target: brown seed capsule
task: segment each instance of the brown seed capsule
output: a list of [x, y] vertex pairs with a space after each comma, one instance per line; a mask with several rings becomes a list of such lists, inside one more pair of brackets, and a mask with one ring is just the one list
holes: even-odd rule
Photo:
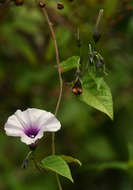
[[61, 9], [65, 8], [64, 7], [63, 3], [59, 2], [57, 4], [57, 8], [61, 10]]
[[23, 5], [24, 1], [25, 0], [15, 0], [15, 4], [16, 6], [20, 6]]
[[40, 1], [39, 4], [40, 8], [44, 8], [46, 5], [44, 2]]
[[82, 94], [82, 86], [80, 80], [78, 79], [75, 83], [72, 89], [73, 94], [78, 95]]

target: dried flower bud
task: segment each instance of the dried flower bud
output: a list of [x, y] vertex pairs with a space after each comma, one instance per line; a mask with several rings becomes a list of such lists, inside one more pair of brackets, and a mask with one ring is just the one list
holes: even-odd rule
[[59, 2], [57, 4], [57, 8], [61, 10], [61, 9], [65, 8], [64, 7], [63, 3]]
[[46, 5], [44, 2], [40, 1], [39, 4], [40, 8], [44, 8]]
[[73, 94], [78, 95], [82, 94], [82, 86], [79, 78], [75, 83], [72, 89]]

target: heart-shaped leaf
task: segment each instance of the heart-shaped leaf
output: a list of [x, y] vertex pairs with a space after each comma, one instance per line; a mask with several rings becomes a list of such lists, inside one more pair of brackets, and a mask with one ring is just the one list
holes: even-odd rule
[[64, 159], [59, 156], [55, 155], [51, 155], [53, 156], [49, 156], [43, 159], [42, 162], [42, 167], [47, 170], [49, 170], [58, 174], [67, 178], [71, 181], [73, 182], [73, 181], [70, 169], [68, 165]]
[[105, 113], [106, 114], [113, 120], [113, 104], [111, 92], [108, 86], [105, 82], [103, 78], [96, 75], [96, 74], [89, 72], [88, 72], [83, 76], [82, 80], [82, 84], [83, 92], [80, 96], [80, 100], [84, 102], [90, 106], [91, 106]]

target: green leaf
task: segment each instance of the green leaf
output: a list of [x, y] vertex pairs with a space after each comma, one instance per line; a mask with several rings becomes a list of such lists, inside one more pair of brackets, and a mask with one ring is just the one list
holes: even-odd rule
[[70, 156], [64, 155], [59, 156], [66, 161], [68, 163], [75, 163], [81, 166], [82, 164], [79, 160]]
[[111, 92], [108, 86], [105, 82], [102, 77], [96, 76], [96, 74], [89, 72], [83, 76], [82, 81], [83, 93], [79, 96], [80, 100], [84, 102], [90, 106], [91, 106], [105, 113], [106, 114], [113, 120], [113, 104]]
[[53, 156], [49, 156], [43, 159], [42, 162], [42, 167], [45, 169], [49, 170], [58, 174], [67, 178], [71, 181], [73, 182], [73, 181], [70, 169], [68, 165], [65, 160], [61, 158], [62, 157], [55, 155], [51, 155]]
[[64, 72], [65, 72], [78, 67], [80, 59], [80, 57], [78, 56], [73, 56], [64, 61], [60, 63], [61, 71]]

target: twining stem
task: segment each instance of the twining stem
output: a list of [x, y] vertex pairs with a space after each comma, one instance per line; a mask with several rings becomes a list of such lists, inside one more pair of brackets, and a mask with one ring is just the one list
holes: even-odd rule
[[[60, 84], [59, 96], [58, 99], [55, 111], [55, 116], [57, 115], [59, 108], [61, 100], [62, 95], [63, 83], [61, 74], [60, 63], [59, 52], [57, 43], [55, 34], [54, 30], [53, 25], [50, 20], [48, 15], [47, 10], [44, 6], [42, 9], [48, 23], [50, 30], [51, 34], [54, 44], [56, 56], [56, 60], [57, 64], [58, 72]], [[55, 139], [55, 135], [56, 134], [52, 133], [52, 154], [55, 154], [55, 141], [54, 143]]]
[[[58, 100], [56, 106], [55, 112], [55, 116], [57, 115], [59, 108], [62, 96], [63, 84], [63, 82], [61, 74], [60, 63], [59, 52], [57, 43], [55, 34], [54, 30], [53, 25], [50, 20], [48, 15], [47, 10], [45, 7], [42, 7], [43, 13], [46, 18], [47, 22], [48, 23], [51, 34], [54, 44], [56, 56], [56, 60], [57, 64], [58, 72], [60, 84], [60, 87]], [[55, 152], [55, 134], [53, 131], [52, 136], [52, 153], [54, 156]], [[62, 188], [59, 178], [58, 174], [56, 174], [56, 179], [58, 184], [59, 190], [62, 190]]]

